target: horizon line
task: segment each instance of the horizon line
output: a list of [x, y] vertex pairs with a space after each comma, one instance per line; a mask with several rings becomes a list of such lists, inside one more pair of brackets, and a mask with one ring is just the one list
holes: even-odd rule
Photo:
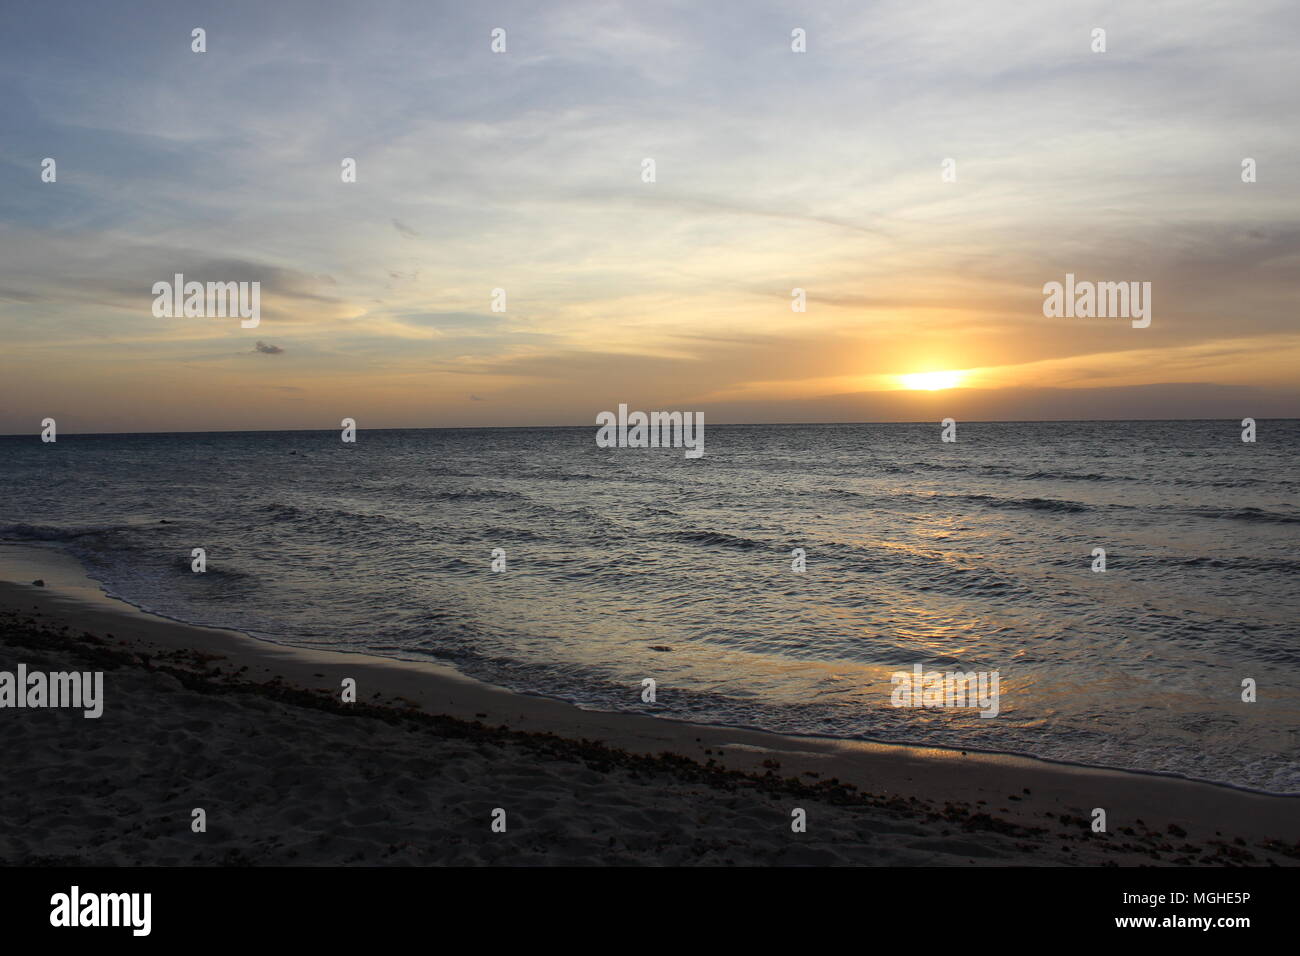
[[[104, 432], [69, 432], [59, 437], [100, 437], [160, 435], [272, 434], [290, 432], [335, 432], [342, 426], [267, 429], [231, 429], [167, 430]], [[1141, 418], [1123, 419], [1097, 418], [1093, 419], [955, 419], [963, 424], [1026, 424], [1143, 423], [1240, 421], [1234, 418]], [[532, 430], [596, 428], [598, 423], [590, 424], [399, 426], [357, 426], [357, 431], [499, 430]], [[943, 420], [925, 420], [789, 422], [715, 422], [711, 427], [814, 427], [833, 426], [942, 424]], [[40, 437], [40, 428], [32, 432], [0, 434], [0, 439]], [[1300, 417], [1263, 417], [1254, 421], [1300, 421]]]

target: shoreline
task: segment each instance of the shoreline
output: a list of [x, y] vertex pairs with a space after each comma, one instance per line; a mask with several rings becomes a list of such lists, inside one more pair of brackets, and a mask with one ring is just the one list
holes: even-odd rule
[[[1300, 845], [1300, 797], [1271, 794], [1168, 775], [1097, 768], [1001, 754], [786, 735], [633, 714], [586, 710], [557, 699], [519, 694], [466, 677], [447, 665], [376, 657], [365, 653], [294, 648], [231, 631], [188, 625], [148, 613], [105, 594], [70, 554], [51, 548], [20, 545], [0, 547], [0, 607], [11, 614], [38, 615], [43, 625], [95, 636], [149, 664], [168, 655], [189, 660], [183, 667], [203, 669], [203, 680], [233, 681], [241, 688], [291, 688], [336, 703], [343, 677], [356, 679], [358, 703], [519, 734], [544, 736], [607, 748], [635, 759], [680, 758], [707, 770], [746, 776], [843, 785], [879, 801], [930, 808], [916, 812], [934, 817], [936, 807], [968, 807], [968, 816], [989, 817], [1012, 829], [1028, 831], [1057, 828], [1086, 835], [1092, 808], [1106, 809], [1108, 833], [1093, 842], [1121, 843], [1139, 835], [1184, 834], [1202, 847], [1222, 840], [1284, 848], [1266, 860], [1294, 866], [1300, 861], [1285, 848]], [[1129, 842], [1130, 851], [1109, 846], [1096, 862], [1151, 863], [1147, 848]], [[1038, 852], [1017, 863], [1092, 862], [1073, 858], [1045, 859]], [[44, 588], [20, 580], [29, 570], [47, 582]], [[115, 706], [111, 685], [105, 703], [106, 712]]]
[[[0, 589], [9, 584], [21, 585], [36, 578], [54, 582], [50, 590], [99, 611], [129, 613], [169, 623], [177, 627], [232, 635], [238, 639], [290, 652], [339, 654], [373, 662], [434, 668], [433, 677], [465, 682], [491, 692], [530, 701], [546, 701], [584, 713], [648, 719], [693, 728], [710, 728], [720, 731], [766, 735], [781, 740], [890, 749], [925, 754], [984, 758], [1064, 770], [1120, 774], [1125, 777], [1150, 778], [1178, 781], [1257, 796], [1300, 799], [1300, 793], [1276, 792], [1256, 787], [1184, 775], [1176, 772], [1115, 767], [1021, 753], [863, 738], [843, 738], [775, 731], [746, 725], [703, 723], [667, 716], [654, 716], [591, 708], [561, 697], [517, 691], [476, 678], [446, 663], [381, 655], [362, 650], [324, 650], [290, 644], [235, 629], [189, 623], [108, 593], [103, 583], [90, 576], [78, 560], [56, 543], [0, 541]], [[9, 599], [0, 594], [0, 607], [9, 606]]]

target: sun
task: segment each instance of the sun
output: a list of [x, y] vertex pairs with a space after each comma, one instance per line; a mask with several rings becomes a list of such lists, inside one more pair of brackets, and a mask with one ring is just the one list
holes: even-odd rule
[[952, 388], [958, 385], [962, 378], [962, 373], [955, 371], [933, 371], [901, 375], [897, 377], [905, 388], [916, 390], [936, 390]]

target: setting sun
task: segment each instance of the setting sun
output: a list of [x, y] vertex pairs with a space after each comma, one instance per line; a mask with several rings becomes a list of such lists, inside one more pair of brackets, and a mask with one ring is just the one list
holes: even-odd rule
[[906, 388], [914, 390], [935, 390], [951, 388], [959, 384], [962, 378], [962, 373], [954, 371], [935, 371], [900, 375], [899, 380]]

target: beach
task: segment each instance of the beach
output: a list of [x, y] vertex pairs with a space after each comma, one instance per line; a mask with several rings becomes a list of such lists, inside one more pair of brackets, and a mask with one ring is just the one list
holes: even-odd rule
[[[107, 597], [72, 559], [52, 548], [5, 547], [0, 562], [0, 670], [104, 671], [103, 716], [89, 720], [78, 709], [0, 709], [5, 785], [0, 795], [0, 862], [10, 865], [917, 865], [1295, 865], [1300, 858], [1300, 798], [1261, 794], [1167, 776], [1078, 767], [1019, 757], [785, 735], [582, 709], [562, 701], [518, 694], [464, 677], [445, 665], [277, 645], [236, 632], [180, 624]], [[1106, 833], [1091, 829], [1094, 808], [1106, 810]], [[342, 702], [343, 680], [356, 681], [356, 703]], [[206, 832], [193, 832], [194, 809], [205, 811]], [[806, 828], [791, 827], [801, 809]]]

